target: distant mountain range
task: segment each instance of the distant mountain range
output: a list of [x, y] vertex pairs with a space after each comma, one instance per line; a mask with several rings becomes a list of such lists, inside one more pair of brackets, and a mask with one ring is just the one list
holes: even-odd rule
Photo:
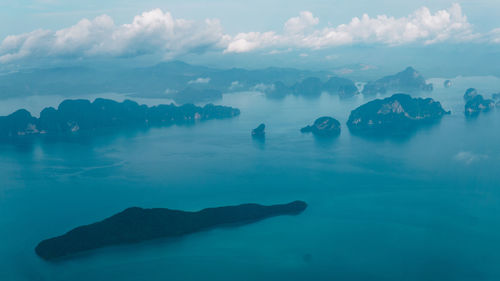
[[260, 84], [271, 84], [279, 80], [290, 85], [310, 76], [325, 79], [333, 74], [322, 71], [307, 71], [288, 68], [270, 68], [255, 70], [248, 70], [239, 68], [219, 69], [192, 65], [179, 61], [159, 63], [151, 67], [135, 68], [100, 69], [99, 68], [79, 67], [37, 69], [0, 75], [0, 97], [39, 95], [48, 95], [53, 94], [67, 96], [72, 96], [86, 94], [97, 94], [110, 92], [125, 93], [143, 97], [166, 97], [170, 96], [175, 100], [177, 94], [189, 88], [192, 98], [187, 99], [179, 98], [180, 102], [197, 102], [197, 96], [192, 94], [197, 90], [215, 90], [223, 92], [245, 90], [250, 89]]
[[[59, 95], [67, 97], [107, 93], [122, 93], [135, 97], [170, 98], [178, 104], [195, 103], [206, 103], [220, 100], [223, 93], [253, 90], [262, 91], [271, 98], [282, 98], [290, 94], [308, 97], [318, 97], [323, 92], [338, 95], [342, 98], [348, 98], [360, 93], [359, 89], [352, 80], [340, 77], [335, 72], [321, 71], [312, 71], [289, 68], [270, 68], [251, 70], [239, 68], [219, 69], [193, 65], [178, 61], [159, 63], [151, 67], [135, 68], [100, 68], [76, 67], [37, 69], [0, 75], [0, 98], [39, 95]], [[370, 95], [378, 93], [383, 94], [399, 91], [410, 93], [421, 91], [432, 91], [432, 85], [426, 83], [422, 75], [413, 68], [409, 67], [396, 75], [388, 76], [367, 84], [364, 88], [363, 94]]]

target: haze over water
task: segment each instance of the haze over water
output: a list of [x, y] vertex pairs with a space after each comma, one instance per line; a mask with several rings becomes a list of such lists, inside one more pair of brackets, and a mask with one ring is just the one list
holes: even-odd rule
[[[192, 126], [176, 126], [98, 136], [91, 138], [0, 144], [0, 238], [0, 280], [204, 280], [499, 280], [500, 245], [498, 235], [500, 228], [500, 145], [500, 112], [493, 111], [474, 120], [466, 120], [463, 113], [463, 92], [470, 87], [476, 87], [485, 97], [500, 90], [500, 79], [489, 77], [458, 77], [450, 89], [442, 89], [442, 79], [433, 79], [435, 90], [427, 95], [441, 102], [444, 108], [453, 112], [438, 124], [418, 131], [407, 139], [368, 139], [350, 135], [345, 123], [351, 110], [372, 99], [359, 97], [347, 100], [327, 95], [314, 100], [291, 96], [281, 100], [270, 100], [258, 92], [228, 94], [218, 103], [241, 108], [241, 115], [233, 119], [202, 122]], [[245, 226], [212, 230], [173, 240], [161, 240], [129, 246], [107, 248], [58, 262], [44, 262], [35, 255], [34, 248], [40, 240], [62, 234], [77, 226], [95, 222], [132, 206], [195, 210], [210, 207], [252, 202], [266, 204], [282, 203], [298, 199], [306, 201], [310, 207], [301, 215], [276, 217]], [[308, 134], [301, 134], [299, 129], [323, 115], [333, 116], [343, 123], [341, 137], [331, 141], [319, 140]], [[57, 106], [62, 97], [40, 98], [2, 100], [0, 114], [7, 114], [24, 105], [36, 115], [44, 106]], [[265, 142], [250, 138], [250, 130], [263, 122], [267, 125]], [[135, 99], [150, 105], [168, 102], [163, 100]], [[124, 95], [105, 95], [120, 100]]]

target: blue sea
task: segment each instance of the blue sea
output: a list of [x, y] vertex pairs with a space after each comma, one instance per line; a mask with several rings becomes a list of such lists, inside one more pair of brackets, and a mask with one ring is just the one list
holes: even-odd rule
[[[167, 280], [171, 281], [208, 280], [419, 280], [500, 280], [500, 111], [484, 114], [473, 120], [464, 118], [463, 94], [468, 87], [476, 87], [485, 97], [500, 91], [500, 79], [492, 77], [455, 77], [453, 88], [443, 89], [441, 78], [431, 79], [436, 90], [425, 95], [440, 101], [445, 109], [453, 111], [438, 124], [419, 130], [406, 139], [369, 139], [351, 135], [344, 124], [351, 110], [372, 99], [360, 96], [346, 101], [326, 94], [316, 99], [290, 96], [282, 100], [270, 100], [257, 91], [227, 94], [217, 103], [241, 108], [241, 116], [232, 119], [201, 122], [193, 126], [175, 126], [91, 137], [0, 143], [0, 280], [73, 280]], [[33, 249], [41, 240], [62, 234], [75, 227], [98, 221], [132, 206], [190, 210], [252, 202], [264, 204], [286, 203], [293, 200], [305, 200], [310, 206], [301, 215], [275, 217], [248, 225], [215, 229], [175, 239], [159, 240], [127, 246], [112, 247], [82, 254], [66, 260], [47, 262], [37, 257]], [[334, 116], [344, 125], [340, 137], [329, 142], [298, 131], [322, 115]], [[44, 106], [56, 106], [63, 98], [59, 96], [38, 96], [0, 100], [0, 115], [9, 114], [21, 106], [37, 114]], [[267, 131], [265, 141], [252, 140], [250, 130], [265, 122]], [[134, 99], [149, 105], [170, 102], [162, 99]], [[127, 96], [118, 94], [104, 94], [100, 96], [122, 100]]]

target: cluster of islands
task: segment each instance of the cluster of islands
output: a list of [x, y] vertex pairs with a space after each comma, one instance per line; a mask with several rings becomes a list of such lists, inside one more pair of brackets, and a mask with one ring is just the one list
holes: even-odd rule
[[[422, 126], [432, 124], [439, 121], [444, 116], [452, 112], [444, 110], [440, 103], [430, 98], [413, 98], [409, 95], [405, 94], [395, 94], [390, 97], [382, 99], [376, 99], [361, 106], [352, 111], [347, 122], [347, 126], [352, 134], [368, 136], [398, 136], [405, 135]], [[341, 131], [341, 123], [336, 119], [329, 116], [324, 116], [315, 120], [313, 124], [303, 127], [300, 131], [304, 133], [311, 133], [316, 136], [321, 137], [336, 137], [340, 135]], [[265, 124], [261, 124], [252, 131], [252, 136], [261, 138], [265, 136]]]
[[[368, 136], [381, 135], [386, 136], [407, 134], [422, 126], [438, 122], [442, 117], [451, 113], [442, 107], [441, 103], [431, 98], [412, 97], [409, 93], [432, 92], [433, 85], [427, 83], [424, 77], [411, 66], [403, 71], [368, 83], [360, 91], [353, 81], [345, 78], [331, 77], [324, 82], [316, 77], [306, 78], [289, 86], [280, 81], [276, 81], [263, 90], [269, 98], [275, 98], [293, 95], [319, 96], [324, 92], [334, 93], [343, 98], [352, 97], [361, 93], [366, 97], [395, 92], [400, 92], [384, 99], [375, 99], [351, 111], [346, 125], [352, 134]], [[0, 117], [0, 139], [5, 139], [24, 136], [89, 134], [102, 130], [106, 131], [120, 129], [189, 124], [212, 119], [220, 119], [236, 117], [240, 114], [240, 110], [232, 107], [209, 104], [202, 107], [188, 103], [180, 106], [172, 104], [149, 107], [130, 100], [120, 102], [99, 98], [92, 102], [88, 100], [65, 100], [56, 108], [48, 107], [41, 111], [39, 118], [33, 117], [30, 112], [21, 109], [7, 116]], [[484, 98], [476, 89], [470, 88], [464, 94], [464, 114], [468, 117], [475, 117], [500, 105], [500, 93], [492, 95], [491, 99]], [[323, 137], [334, 137], [340, 135], [341, 123], [332, 116], [324, 116], [319, 118], [312, 124], [302, 128], [300, 132], [309, 133]], [[209, 91], [207, 98], [215, 94], [213, 89], [203, 90], [187, 87], [186, 97]], [[260, 138], [265, 137], [265, 124], [261, 124], [251, 132], [253, 137]], [[442, 86], [449, 88], [453, 83], [447, 79]]]
[[[420, 127], [432, 124], [440, 121], [442, 117], [452, 113], [442, 108], [441, 103], [431, 98], [413, 98], [410, 94], [398, 93], [386, 98], [373, 100], [351, 111], [346, 125], [352, 134], [368, 136], [401, 136], [409, 134]], [[380, 79], [366, 84], [362, 92], [364, 96], [372, 96], [378, 94], [385, 94], [389, 92], [399, 92], [420, 93], [433, 91], [433, 85], [427, 83], [421, 74], [411, 67], [394, 75], [384, 77]], [[492, 94], [492, 99], [486, 99], [474, 88], [468, 88], [464, 95], [464, 113], [467, 118], [477, 117], [480, 113], [489, 111], [500, 105], [500, 93]], [[341, 125], [338, 120], [330, 116], [324, 116], [315, 120], [313, 124], [302, 128], [300, 132], [311, 133], [319, 137], [335, 137], [341, 134]], [[285, 93], [295, 92], [297, 88], [303, 87], [303, 84], [297, 84], [290, 88], [285, 88], [278, 82], [271, 91]], [[310, 85], [315, 84], [314, 88], [317, 94], [334, 87], [322, 87], [316, 79], [309, 79], [302, 82]], [[252, 137], [265, 137], [264, 123], [252, 131]], [[347, 96], [346, 89], [353, 89], [347, 86], [343, 80], [341, 86], [335, 89], [341, 98]], [[452, 87], [452, 80], [445, 80], [443, 84], [444, 89]], [[358, 91], [349, 91], [350, 95], [357, 95]]]

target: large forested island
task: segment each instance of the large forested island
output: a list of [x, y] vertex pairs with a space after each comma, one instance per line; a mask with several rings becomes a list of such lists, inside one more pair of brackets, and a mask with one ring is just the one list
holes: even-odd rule
[[129, 244], [149, 240], [168, 237], [177, 237], [223, 225], [244, 224], [279, 215], [295, 215], [301, 213], [308, 207], [304, 201], [295, 201], [290, 203], [266, 206], [255, 204], [250, 204], [204, 209], [197, 212], [191, 212], [159, 208], [151, 209], [144, 209], [136, 207], [129, 208], [102, 221], [84, 226], [78, 227], [61, 236], [42, 241], [35, 250], [40, 257], [49, 260], [63, 257], [81, 252], [113, 245]]
[[200, 107], [190, 104], [179, 106], [172, 104], [149, 107], [130, 100], [126, 100], [122, 102], [99, 98], [92, 102], [88, 100], [65, 100], [56, 109], [52, 107], [45, 108], [40, 114], [39, 118], [34, 117], [27, 110], [21, 109], [7, 116], [0, 117], [0, 138], [7, 138], [30, 135], [63, 135], [85, 133], [101, 130], [113, 129], [136, 128], [155, 126], [163, 126], [175, 124], [186, 124], [204, 120], [230, 118], [240, 114], [239, 109], [225, 106], [218, 106], [211, 104]]
[[423, 125], [430, 124], [439, 120], [445, 115], [451, 112], [444, 110], [440, 103], [430, 98], [413, 98], [406, 94], [396, 94], [384, 99], [376, 99], [365, 104], [352, 111], [347, 122], [348, 129], [353, 133], [372, 135], [403, 135], [413, 131], [411, 130]]

